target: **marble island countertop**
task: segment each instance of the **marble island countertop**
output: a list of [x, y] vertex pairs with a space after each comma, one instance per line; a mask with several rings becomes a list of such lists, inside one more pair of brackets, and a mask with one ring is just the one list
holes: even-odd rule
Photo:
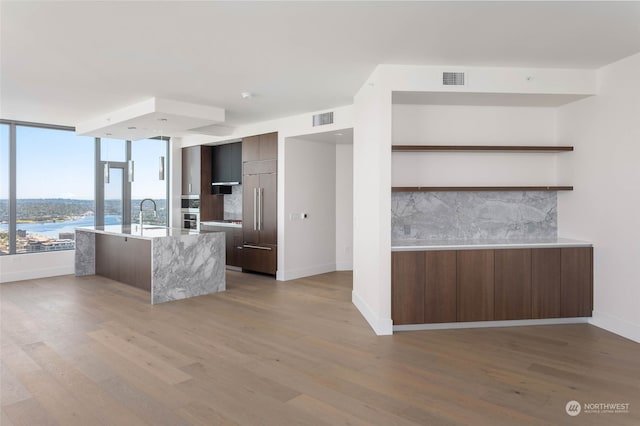
[[495, 249], [539, 248], [583, 247], [591, 247], [593, 243], [565, 238], [544, 238], [540, 239], [496, 239], [450, 240], [392, 240], [392, 251], [451, 250]]
[[146, 225], [141, 228], [136, 224], [131, 225], [115, 225], [79, 227], [78, 230], [107, 234], [127, 236], [144, 239], [151, 239], [167, 237], [177, 237], [191, 235], [198, 235], [200, 231], [178, 228], [166, 227], [151, 225]]

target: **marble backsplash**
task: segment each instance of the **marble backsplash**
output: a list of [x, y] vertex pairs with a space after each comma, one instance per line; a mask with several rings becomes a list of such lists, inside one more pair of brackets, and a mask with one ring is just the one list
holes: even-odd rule
[[515, 238], [522, 239], [557, 238], [557, 193], [553, 191], [523, 192], [499, 191], [501, 192], [398, 192], [392, 193], [392, 240], [423, 239], [452, 240], [481, 239], [506, 239]]
[[224, 194], [224, 220], [242, 220], [242, 185], [233, 185], [232, 188], [232, 194]]

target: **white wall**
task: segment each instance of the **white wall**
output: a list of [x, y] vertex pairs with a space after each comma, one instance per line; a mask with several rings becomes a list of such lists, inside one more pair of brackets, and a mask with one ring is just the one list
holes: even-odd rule
[[[283, 280], [287, 280], [336, 270], [336, 150], [334, 145], [326, 143], [316, 142], [293, 138], [287, 138], [285, 142], [285, 156], [284, 203], [285, 229], [281, 231], [284, 235], [284, 269], [280, 271]], [[308, 214], [308, 219], [299, 218], [302, 213]]]
[[[557, 145], [557, 107], [466, 106], [462, 105], [393, 105], [393, 144], [406, 145], [432, 144], [439, 145]], [[392, 158], [392, 186], [474, 186], [539, 185], [550, 186], [557, 185], [556, 160], [559, 155], [550, 153], [517, 153], [437, 152], [394, 152]]]
[[339, 144], [335, 146], [336, 166], [336, 177], [335, 198], [336, 208], [335, 212], [336, 220], [336, 246], [335, 250], [336, 258], [336, 270], [353, 270], [353, 144]]
[[391, 307], [391, 190], [391, 91], [386, 87], [384, 81], [376, 70], [356, 95], [354, 99], [354, 126], [353, 169], [354, 249], [353, 267], [354, 271], [352, 300], [373, 329], [379, 335], [392, 334]]
[[75, 250], [57, 251], [56, 252], [25, 254], [5, 256], [0, 256], [0, 283], [6, 282], [65, 275], [74, 273], [74, 262]]
[[575, 145], [575, 152], [559, 160], [559, 174], [562, 179], [572, 183], [575, 188], [573, 192], [564, 194], [559, 198], [559, 230], [565, 236], [588, 240], [594, 242], [594, 309], [592, 323], [640, 343], [640, 269], [636, 266], [640, 255], [640, 63], [640, 53], [597, 70], [600, 88], [598, 96], [567, 105], [559, 110], [559, 134], [561, 142]]

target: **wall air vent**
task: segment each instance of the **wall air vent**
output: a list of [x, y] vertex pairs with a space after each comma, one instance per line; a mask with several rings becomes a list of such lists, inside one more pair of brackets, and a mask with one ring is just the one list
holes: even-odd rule
[[465, 85], [465, 73], [463, 72], [443, 72], [443, 85], [457, 85], [461, 86]]
[[325, 113], [313, 115], [313, 126], [320, 126], [329, 124], [333, 124], [333, 112], [329, 112]]

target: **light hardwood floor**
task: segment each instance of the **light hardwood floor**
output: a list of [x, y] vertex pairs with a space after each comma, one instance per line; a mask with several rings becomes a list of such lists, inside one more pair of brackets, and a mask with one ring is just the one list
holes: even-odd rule
[[[377, 338], [351, 303], [351, 274], [334, 273], [282, 283], [260, 276], [229, 272], [227, 292], [154, 306], [148, 304], [148, 293], [101, 277], [67, 276], [0, 285], [1, 333], [1, 425], [214, 425], [218, 424], [399, 425], [519, 425], [562, 424], [591, 425], [640, 424], [640, 345], [586, 324], [579, 325], [408, 332]], [[569, 400], [599, 403], [630, 403], [629, 414], [583, 414], [569, 418], [564, 409]]]

